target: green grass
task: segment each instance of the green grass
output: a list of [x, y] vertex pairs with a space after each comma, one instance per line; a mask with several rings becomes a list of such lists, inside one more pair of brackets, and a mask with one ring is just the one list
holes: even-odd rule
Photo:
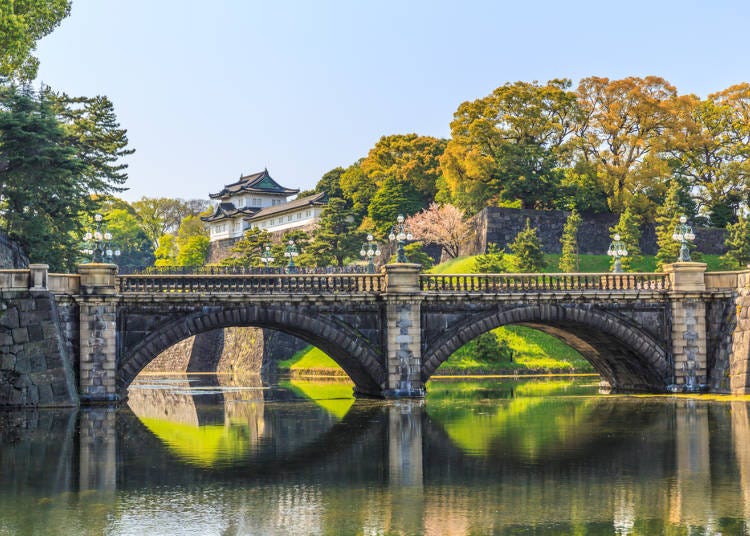
[[341, 371], [337, 363], [321, 350], [313, 346], [308, 346], [296, 352], [296, 353], [288, 359], [278, 363], [278, 369], [284, 371], [289, 371], [293, 373], [296, 371], [313, 371], [319, 373]]
[[[457, 274], [474, 273], [475, 256], [466, 256], [452, 259], [431, 268], [428, 272], [438, 274]], [[579, 255], [580, 272], [591, 273], [601, 273], [610, 271], [610, 258], [606, 255]], [[641, 272], [656, 272], [656, 260], [654, 255], [643, 256], [639, 262], [633, 265], [632, 271]], [[702, 254], [700, 261], [708, 264], [707, 271], [720, 271], [725, 269], [722, 265], [719, 255]], [[560, 254], [544, 254], [547, 265], [543, 272], [548, 273], [560, 272], [559, 267]], [[509, 264], [513, 264], [514, 255], [506, 254]]]
[[435, 374], [455, 374], [513, 372], [591, 372], [592, 368], [582, 355], [559, 339], [537, 330], [523, 326], [515, 326], [511, 325], [498, 328], [492, 331], [498, 338], [505, 341], [513, 352], [514, 356], [513, 361], [482, 361], [467, 353], [459, 350], [439, 367]]
[[[548, 371], [591, 372], [592, 368], [579, 353], [556, 338], [534, 329], [523, 326], [504, 326], [494, 330], [495, 335], [506, 341], [514, 354], [513, 362], [480, 361], [466, 352], [455, 352], [438, 370], [437, 374], [497, 373], [501, 372]], [[343, 374], [341, 368], [327, 354], [315, 347], [309, 346], [294, 354], [291, 358], [278, 363], [279, 370], [300, 374], [320, 375], [325, 374]]]

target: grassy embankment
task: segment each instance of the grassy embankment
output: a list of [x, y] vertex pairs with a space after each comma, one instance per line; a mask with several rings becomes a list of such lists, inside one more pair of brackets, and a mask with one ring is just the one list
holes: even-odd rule
[[[477, 359], [463, 348], [454, 353], [438, 370], [436, 374], [473, 374], [571, 372], [592, 372], [591, 368], [587, 361], [576, 351], [552, 336], [524, 326], [504, 326], [493, 331], [500, 340], [505, 341], [514, 354], [513, 361], [482, 361]], [[288, 360], [279, 363], [279, 369], [301, 375], [345, 375], [333, 360], [320, 350], [311, 346], [298, 352]], [[474, 272], [474, 256], [457, 258], [433, 267], [429, 272], [446, 274]], [[606, 272], [610, 270], [610, 258], [606, 255], [580, 255], [580, 272]], [[656, 263], [654, 256], [644, 256], [642, 260], [634, 266], [634, 271], [649, 272], [655, 271]], [[558, 272], [559, 254], [546, 254], [547, 266], [545, 273]], [[721, 269], [719, 255], [703, 255], [701, 261], [708, 263], [708, 271]], [[513, 264], [512, 254], [506, 254], [506, 258]]]

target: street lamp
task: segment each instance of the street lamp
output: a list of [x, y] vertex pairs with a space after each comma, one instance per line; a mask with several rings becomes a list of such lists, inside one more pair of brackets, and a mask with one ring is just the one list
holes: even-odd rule
[[366, 240], [367, 238], [367, 243], [363, 245], [360, 251], [360, 255], [368, 260], [367, 269], [368, 273], [375, 273], [374, 257], [380, 256], [381, 252], [377, 244], [378, 243], [373, 242], [374, 238], [372, 234], [368, 234]]
[[625, 243], [621, 240], [621, 236], [617, 233], [613, 235], [613, 241], [607, 251], [607, 255], [613, 257], [615, 262], [614, 261], [613, 273], [622, 273], [621, 257], [628, 257], [628, 252]]
[[103, 225], [103, 218], [101, 214], [95, 214], [94, 218], [96, 227], [93, 232], [86, 232], [83, 238], [86, 243], [84, 249], [81, 250], [83, 254], [92, 256], [92, 263], [100, 263], [106, 261], [112, 261], [114, 257], [119, 257], [121, 253], [119, 249], [112, 249], [112, 245], [108, 243], [112, 240], [112, 236]]
[[408, 260], [405, 254], [404, 249], [405, 242], [412, 240], [413, 237], [409, 229], [404, 225], [404, 215], [399, 214], [397, 218], [397, 222], [393, 227], [388, 237], [390, 241], [397, 241], [397, 263], [408, 263]]
[[695, 235], [692, 230], [691, 226], [687, 225], [687, 218], [685, 215], [681, 215], [679, 221], [681, 222], [676, 226], [675, 231], [672, 236], [673, 240], [680, 242], [681, 246], [678, 261], [681, 262], [690, 262], [691, 260], [689, 246], [688, 242], [695, 240]]
[[271, 247], [269, 244], [265, 244], [261, 253], [260, 259], [265, 265], [267, 270], [270, 269], [270, 264], [276, 259], [272, 255], [271, 251]]
[[294, 240], [290, 239], [287, 244], [284, 256], [289, 258], [289, 262], [286, 268], [287, 273], [296, 273], [297, 268], [294, 264], [294, 258], [300, 254]]

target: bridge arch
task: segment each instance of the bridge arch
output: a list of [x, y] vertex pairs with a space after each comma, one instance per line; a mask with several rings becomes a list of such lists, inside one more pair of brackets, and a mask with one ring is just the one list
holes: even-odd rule
[[216, 329], [230, 327], [261, 327], [279, 330], [299, 338], [319, 348], [337, 362], [353, 381], [357, 392], [377, 396], [382, 390], [386, 377], [385, 369], [378, 351], [373, 347], [351, 327], [329, 316], [307, 314], [287, 308], [259, 304], [211, 311], [194, 311], [156, 326], [131, 348], [123, 348], [120, 353], [116, 378], [117, 391], [123, 394], [141, 370], [160, 353], [175, 344], [191, 336]]
[[664, 391], [672, 381], [672, 369], [666, 349], [648, 334], [634, 326], [627, 320], [609, 312], [591, 307], [577, 305], [567, 306], [547, 304], [534, 304], [470, 317], [430, 344], [423, 352], [422, 378], [425, 382], [445, 360], [460, 347], [482, 334], [498, 327], [514, 324], [527, 326], [547, 333], [561, 340], [577, 350], [589, 361], [597, 372], [615, 389], [642, 391]]

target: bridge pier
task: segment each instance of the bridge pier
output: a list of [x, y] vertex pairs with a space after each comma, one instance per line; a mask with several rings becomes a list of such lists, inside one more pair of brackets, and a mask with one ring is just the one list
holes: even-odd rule
[[672, 356], [674, 375], [672, 390], [695, 392], [706, 389], [708, 384], [707, 367], [706, 303], [702, 293], [706, 291], [705, 279], [706, 263], [681, 262], [664, 266], [664, 271], [671, 277], [671, 286], [670, 299], [672, 324], [671, 335]]
[[385, 343], [386, 384], [381, 395], [385, 398], [422, 397], [426, 394], [421, 375], [421, 308], [422, 297], [419, 286], [419, 275], [421, 264], [393, 264], [385, 266], [387, 291], [384, 296], [386, 304], [386, 332]]
[[80, 276], [79, 314], [80, 326], [79, 395], [82, 403], [104, 403], [117, 401], [119, 397], [116, 390], [117, 352], [116, 330], [118, 298], [116, 294], [115, 278], [118, 266], [111, 264], [82, 264], [77, 268]]

